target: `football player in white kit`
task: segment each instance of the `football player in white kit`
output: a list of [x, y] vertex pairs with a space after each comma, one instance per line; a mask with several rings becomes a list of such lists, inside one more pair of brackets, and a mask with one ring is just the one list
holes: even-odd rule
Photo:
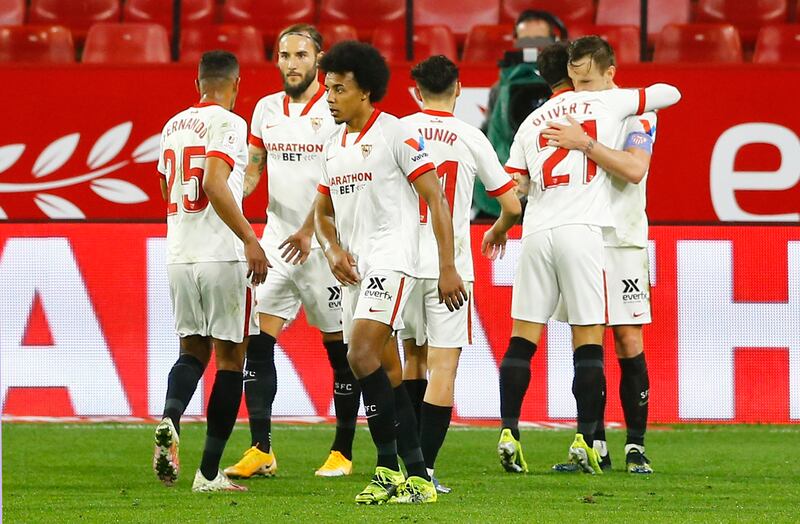
[[261, 332], [249, 341], [245, 371], [245, 397], [249, 414], [251, 445], [239, 462], [224, 471], [230, 476], [240, 478], [275, 474], [277, 463], [271, 445], [271, 411], [277, 388], [274, 347], [283, 326], [295, 318], [302, 304], [309, 324], [318, 328], [334, 373], [334, 403], [337, 421], [335, 437], [328, 458], [315, 474], [328, 477], [349, 475], [352, 470], [352, 447], [361, 392], [346, 359], [347, 348], [341, 334], [341, 290], [314, 235], [313, 205], [320, 176], [323, 145], [336, 127], [325, 98], [325, 89], [318, 79], [318, 61], [322, 54], [322, 36], [312, 25], [298, 23], [283, 30], [278, 39], [278, 65], [285, 89], [260, 99], [254, 111], [249, 142], [250, 160], [245, 181], [245, 194], [252, 192], [265, 168], [268, 174], [268, 195], [267, 223], [261, 242], [273, 265], [264, 285], [258, 288], [256, 309]]
[[[425, 143], [425, 149], [437, 165], [437, 173], [452, 211], [456, 268], [464, 280], [469, 299], [465, 307], [452, 311], [439, 301], [437, 282], [439, 266], [435, 239], [424, 201], [420, 201], [420, 255], [416, 286], [409, 298], [403, 318], [406, 327], [400, 335], [404, 345], [405, 363], [403, 378], [417, 405], [421, 446], [427, 469], [440, 493], [450, 492], [433, 475], [436, 458], [448, 431], [453, 409], [455, 380], [461, 348], [471, 343], [472, 313], [472, 284], [474, 280], [471, 245], [470, 218], [473, 190], [476, 176], [480, 179], [490, 195], [498, 199], [502, 214], [484, 236], [482, 251], [492, 258], [503, 255], [509, 229], [517, 222], [521, 214], [521, 205], [514, 191], [515, 183], [505, 171], [489, 141], [480, 130], [454, 117], [453, 112], [461, 88], [456, 65], [443, 55], [428, 58], [415, 66], [411, 73], [416, 83], [415, 95], [422, 103], [422, 111], [403, 118], [403, 122], [418, 130]], [[425, 379], [430, 372], [430, 383]]]
[[168, 121], [162, 132], [158, 168], [163, 196], [167, 203], [167, 268], [176, 329], [180, 339], [180, 357], [170, 371], [163, 417], [156, 429], [153, 466], [159, 479], [171, 486], [178, 477], [180, 418], [191, 398], [210, 358], [213, 341], [217, 372], [207, 408], [207, 431], [202, 460], [193, 482], [192, 491], [245, 491], [243, 487], [233, 484], [219, 468], [220, 459], [235, 422], [241, 399], [243, 362], [248, 336], [257, 332], [253, 310], [253, 286], [264, 282], [269, 264], [255, 233], [242, 213], [242, 189], [247, 156], [247, 123], [232, 112], [239, 86], [239, 66], [235, 55], [222, 51], [204, 53], [200, 61], [197, 84], [201, 97], [198, 104], [179, 113]]
[[[651, 322], [648, 246], [648, 224], [646, 212], [646, 182], [655, 136], [657, 116], [653, 111], [640, 116], [628, 117], [622, 141], [612, 145], [613, 149], [591, 139], [576, 121], [568, 117], [570, 125], [556, 124], [542, 135], [558, 147], [580, 151], [611, 175], [611, 208], [615, 227], [604, 231], [606, 284], [608, 311], [608, 325], [612, 328], [621, 375], [619, 392], [627, 429], [625, 451], [627, 472], [643, 474], [653, 473], [649, 460], [644, 453], [644, 438], [648, 420], [649, 379], [644, 352], [642, 326]], [[607, 42], [595, 35], [574, 40], [569, 49], [570, 53], [569, 74], [576, 91], [596, 91], [614, 88], [615, 60], [613, 49]], [[601, 417], [594, 435], [594, 448], [599, 452], [601, 469], [611, 468], [611, 462], [606, 443], [604, 423]], [[568, 464], [553, 467], [557, 469], [571, 469]]]
[[629, 116], [672, 105], [680, 99], [680, 93], [672, 86], [657, 84], [645, 89], [574, 93], [567, 71], [567, 48], [562, 44], [556, 44], [542, 51], [539, 60], [540, 73], [554, 89], [551, 99], [527, 117], [517, 132], [506, 167], [521, 175], [529, 187], [527, 207], [523, 224], [522, 250], [515, 278], [512, 300], [512, 337], [500, 367], [500, 383], [502, 428], [498, 449], [502, 466], [509, 472], [527, 471], [519, 441], [518, 422], [522, 401], [530, 379], [530, 362], [544, 327], [557, 308], [559, 297], [563, 298], [572, 330], [574, 370], [573, 393], [576, 397], [578, 428], [569, 452], [572, 460], [588, 473], [602, 473], [597, 452], [592, 448], [594, 434], [600, 415], [605, 384], [602, 341], [606, 318], [603, 228], [614, 227], [610, 207], [609, 176], [580, 151], [569, 151], [550, 144], [541, 134], [554, 121], [565, 122], [568, 115], [579, 122], [594, 141], [615, 143], [625, 131], [623, 120]]
[[435, 502], [437, 495], [428, 475], [420, 451], [402, 456], [409, 476], [405, 480], [398, 463], [398, 443], [395, 427], [395, 393], [381, 363], [381, 356], [394, 331], [403, 328], [402, 316], [407, 297], [414, 287], [419, 246], [419, 195], [427, 202], [439, 252], [439, 296], [452, 310], [462, 307], [469, 299], [454, 263], [452, 223], [447, 205], [432, 162], [417, 131], [373, 106], [387, 91], [389, 71], [384, 59], [374, 47], [353, 40], [334, 45], [321, 60], [332, 115], [340, 126], [324, 147], [325, 163], [316, 204], [316, 229], [333, 274], [343, 285], [343, 328], [348, 347], [348, 360], [361, 386], [369, 429], [377, 449], [377, 467], [372, 481], [355, 499], [360, 504]]

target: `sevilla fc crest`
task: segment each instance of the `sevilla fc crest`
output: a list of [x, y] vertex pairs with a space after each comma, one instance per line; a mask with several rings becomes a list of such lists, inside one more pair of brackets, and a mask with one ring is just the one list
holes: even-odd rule
[[361, 147], [362, 154], [365, 159], [368, 157], [371, 152], [372, 149], [372, 145], [368, 144], [362, 144]]
[[311, 118], [310, 120], [312, 128], [316, 134], [317, 131], [318, 132], [322, 125], [322, 118]]

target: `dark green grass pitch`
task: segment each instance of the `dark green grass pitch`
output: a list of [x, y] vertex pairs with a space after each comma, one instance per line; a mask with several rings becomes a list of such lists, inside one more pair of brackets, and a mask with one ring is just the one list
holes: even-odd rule
[[[503, 473], [496, 456], [497, 429], [453, 427], [439, 459], [437, 473], [454, 491], [431, 505], [363, 507], [354, 505], [353, 496], [368, 483], [374, 461], [373, 446], [365, 427], [357, 431], [355, 472], [350, 478], [316, 479], [312, 472], [325, 458], [334, 428], [328, 425], [300, 426], [276, 425], [273, 438], [279, 464], [277, 478], [244, 481], [251, 491], [237, 494], [193, 494], [189, 488], [199, 461], [204, 435], [203, 424], [185, 424], [181, 444], [182, 472], [176, 487], [164, 488], [150, 470], [153, 426], [118, 424], [82, 424], [76, 425], [7, 423], [2, 426], [3, 517], [5, 522], [156, 522], [160, 523], [211, 522], [243, 523], [256, 522], [481, 522], [671, 522], [800, 521], [800, 472], [797, 453], [798, 427], [756, 426], [677, 427], [649, 432], [647, 449], [657, 473], [645, 478], [624, 473], [623, 432], [608, 432], [615, 471], [601, 476], [550, 473], [550, 465], [565, 458], [573, 434], [567, 431], [523, 430], [523, 444], [531, 473], [522, 476]], [[224, 457], [224, 466], [233, 463], [250, 442], [246, 426], [237, 426]]]

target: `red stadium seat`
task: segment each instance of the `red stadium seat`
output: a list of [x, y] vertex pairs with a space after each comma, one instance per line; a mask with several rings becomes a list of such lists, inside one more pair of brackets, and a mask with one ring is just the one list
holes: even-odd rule
[[668, 63], [681, 62], [715, 62], [735, 63], [743, 61], [741, 41], [738, 32], [735, 27], [729, 24], [667, 24], [655, 42], [654, 62]]
[[71, 34], [67, 28], [60, 26], [14, 26], [12, 27], [0, 27], [0, 63], [71, 63], [75, 63], [75, 50]]
[[366, 2], [355, 0], [321, 0], [319, 23], [344, 23], [353, 25], [357, 29], [362, 40], [371, 40], [373, 31], [377, 29], [384, 30], [397, 30], [404, 28], [406, 12], [404, 0], [373, 0]]
[[26, 5], [24, 0], [0, 0], [0, 25], [10, 26], [11, 25], [20, 25], [24, 23]]
[[[173, 5], [172, 1], [156, 0], [126, 0], [123, 12], [123, 22], [151, 22], [161, 24], [171, 32], [173, 23]], [[215, 0], [182, 0], [181, 15], [181, 24], [183, 28], [199, 25], [208, 25], [214, 22], [215, 8]]]
[[795, 24], [791, 25], [779, 25], [763, 27], [760, 31], [756, 42], [755, 53], [753, 58], [753, 62], [758, 63], [765, 63], [800, 64], [800, 24]]
[[499, 0], [490, 1], [484, 0], [414, 0], [414, 15], [415, 25], [444, 25], [449, 27], [455, 35], [459, 44], [463, 44], [469, 30], [475, 25], [498, 24], [499, 18]]
[[197, 63], [204, 52], [209, 50], [220, 49], [230, 51], [236, 55], [240, 63], [263, 63], [265, 59], [264, 41], [260, 32], [254, 26], [245, 26], [225, 24], [206, 27], [192, 27], [183, 29], [180, 36], [180, 62]]
[[581, 24], [585, 25], [594, 23], [595, 6], [593, 0], [501, 0], [500, 22], [505, 23], [509, 22], [514, 23], [517, 17], [522, 11], [530, 9], [547, 11], [559, 17], [568, 29], [571, 24]]
[[[670, 23], [685, 24], [690, 22], [691, 12], [691, 0], [648, 0], [648, 37], [652, 42], [665, 25]], [[627, 25], [634, 26], [638, 29], [640, 25], [640, 8], [641, 0], [599, 0], [597, 8], [596, 19], [596, 25]]]
[[54, 24], [63, 25], [71, 29], [75, 41], [82, 42], [86, 37], [87, 31], [92, 24], [100, 22], [117, 22], [120, 18], [120, 0], [32, 0], [29, 9], [29, 24]]
[[358, 40], [358, 32], [354, 26], [347, 24], [321, 24], [316, 27], [320, 32], [323, 38], [323, 45], [324, 49], [328, 49], [339, 42], [347, 40]]
[[471, 63], [490, 63], [494, 64], [502, 58], [505, 51], [513, 49], [514, 44], [513, 31], [513, 25], [502, 24], [500, 25], [479, 25], [472, 28], [468, 34], [465, 43], [462, 60]]
[[82, 62], [87, 63], [131, 64], [152, 63], [165, 63], [170, 62], [170, 49], [167, 31], [163, 26], [156, 24], [130, 23], [102, 23], [93, 25], [89, 30], [83, 53]]
[[[432, 25], [430, 26], [416, 26], [414, 33], [414, 62], [418, 62], [434, 55], [443, 55], [454, 61], [458, 61], [456, 43], [453, 33], [448, 27], [441, 25]], [[374, 32], [372, 43], [389, 62], [401, 62], [406, 60], [405, 35], [403, 31], [381, 31]]]
[[608, 41], [614, 50], [617, 62], [621, 64], [640, 62], [640, 55], [639, 28], [634, 26], [610, 25], [596, 26], [574, 26], [569, 33], [572, 39], [584, 36], [593, 35], [597, 35]]
[[755, 41], [759, 29], [762, 25], [785, 23], [787, 19], [787, 0], [763, 0], [753, 1], [731, 0], [699, 0], [697, 7], [697, 22], [730, 23], [737, 27], [745, 45], [752, 45]]
[[261, 31], [266, 42], [273, 42], [282, 29], [290, 25], [298, 23], [314, 23], [316, 15], [316, 5], [315, 0], [226, 0], [222, 7], [222, 19], [224, 23], [231, 23], [254, 26]]

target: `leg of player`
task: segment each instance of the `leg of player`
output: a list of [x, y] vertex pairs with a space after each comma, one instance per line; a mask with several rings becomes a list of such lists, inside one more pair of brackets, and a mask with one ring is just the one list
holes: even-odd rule
[[625, 450], [627, 471], [631, 473], [648, 474], [653, 472], [649, 459], [644, 454], [644, 439], [647, 426], [649, 395], [649, 377], [643, 347], [642, 326], [638, 325], [613, 326], [616, 351], [621, 370], [620, 387], [619, 392], [625, 418], [627, 432]]
[[195, 476], [192, 490], [196, 492], [227, 491], [248, 491], [245, 487], [235, 484], [218, 468], [226, 444], [232, 432], [241, 403], [242, 391], [244, 357], [248, 343], [246, 338], [240, 343], [214, 339], [217, 370], [207, 409], [207, 426], [206, 439], [200, 466]]
[[544, 325], [539, 323], [523, 321], [514, 319], [513, 323], [512, 332], [508, 347], [501, 362], [500, 374], [501, 433], [497, 448], [501, 464], [507, 472], [524, 473], [529, 470], [523, 456], [518, 425], [523, 401], [529, 385], [531, 375], [530, 364], [536, 350]]
[[255, 476], [273, 476], [277, 470], [277, 461], [271, 445], [271, 412], [277, 389], [277, 375], [274, 356], [274, 347], [285, 320], [277, 316], [259, 313], [259, 334], [249, 338], [246, 357], [244, 386], [251, 436], [251, 446], [235, 465], [225, 468], [224, 473], [233, 478], [249, 478]]
[[336, 420], [336, 431], [329, 455], [324, 464], [314, 473], [318, 476], [329, 477], [336, 477], [350, 475], [352, 471], [352, 449], [361, 394], [360, 386], [353, 373], [347, 359], [347, 344], [343, 343], [342, 331], [332, 333], [322, 333], [322, 340], [334, 375], [333, 388], [333, 395]]
[[428, 351], [428, 362], [430, 373], [430, 381], [423, 401], [420, 423], [421, 446], [427, 470], [433, 481], [439, 493], [450, 493], [450, 489], [438, 483], [434, 475], [435, 461], [443, 444], [451, 422], [454, 400], [454, 388], [461, 348], [444, 348], [430, 347]]
[[211, 350], [211, 339], [193, 335], [180, 338], [180, 356], [171, 369], [168, 378], [168, 386], [162, 419], [155, 430], [155, 444], [153, 466], [158, 478], [167, 486], [172, 486], [177, 479], [179, 471], [179, 445], [180, 419], [195, 391], [210, 358]]
[[427, 358], [428, 348], [427, 344], [418, 347], [413, 339], [403, 340], [404, 353], [403, 376], [403, 381], [411, 401], [418, 422], [421, 421], [421, 411], [423, 402], [428, 384], [427, 376], [428, 372], [427, 363]]
[[572, 390], [576, 400], [577, 414], [577, 433], [569, 451], [570, 458], [586, 472], [594, 474], [602, 472], [597, 451], [593, 448], [594, 436], [601, 413], [603, 393], [605, 389], [605, 379], [603, 365], [603, 353], [602, 342], [605, 326], [601, 325], [578, 326], [572, 325], [574, 374]]

